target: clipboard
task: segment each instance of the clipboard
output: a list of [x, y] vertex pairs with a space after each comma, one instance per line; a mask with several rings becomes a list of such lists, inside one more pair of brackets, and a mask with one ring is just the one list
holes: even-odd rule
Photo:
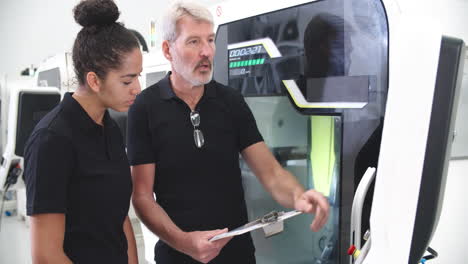
[[261, 228], [263, 228], [266, 238], [278, 234], [284, 230], [284, 220], [291, 218], [298, 215], [302, 214], [302, 212], [297, 210], [286, 212], [281, 211], [281, 212], [274, 211], [269, 213], [258, 219], [225, 233], [220, 234], [210, 239], [209, 241], [212, 242], [223, 238], [240, 235]]

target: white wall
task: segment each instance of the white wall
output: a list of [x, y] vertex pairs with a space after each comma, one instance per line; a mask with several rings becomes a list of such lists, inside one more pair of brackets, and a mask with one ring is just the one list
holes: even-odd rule
[[468, 22], [468, 17], [466, 16], [468, 13], [468, 0], [438, 0], [442, 2], [439, 6], [441, 19], [442, 29], [445, 34], [449, 36], [458, 37], [464, 39], [466, 44], [468, 42], [468, 27], [466, 26]]
[[46, 58], [57, 53], [71, 50], [73, 39], [79, 29], [78, 25], [74, 22], [71, 11], [76, 1], [44, 0], [40, 1], [16, 0], [1, 0], [0, 5], [0, 74], [7, 74], [10, 79], [15, 79], [19, 75], [20, 71], [28, 67], [32, 64], [37, 65]]
[[439, 257], [428, 263], [436, 264], [459, 263], [465, 263], [468, 258], [468, 254], [466, 238], [468, 237], [468, 229], [465, 224], [468, 218], [468, 203], [466, 187], [468, 184], [467, 170], [468, 172], [468, 160], [455, 160], [450, 163], [442, 211], [438, 226], [431, 243], [431, 247], [435, 249], [439, 253]]
[[[468, 197], [466, 194], [466, 186], [468, 186], [468, 160], [454, 160], [450, 162], [442, 211], [438, 226], [430, 245], [439, 253], [439, 257], [428, 263], [436, 264], [457, 263], [465, 263], [468, 258], [468, 253], [466, 239], [468, 236], [468, 229], [466, 225], [466, 219], [468, 219]], [[440, 11], [441, 28], [443, 33], [448, 36], [462, 38], [468, 46], [468, 16], [468, 0], [441, 0]], [[464, 112], [464, 117], [468, 114]]]
[[[9, 79], [16, 79], [20, 72], [32, 64], [36, 66], [46, 58], [61, 52], [71, 51], [74, 39], [81, 27], [74, 21], [72, 11], [78, 0], [0, 0], [0, 75], [7, 74]], [[170, 0], [115, 0], [121, 12], [119, 21], [124, 22], [127, 27], [137, 30], [146, 38], [148, 37], [149, 25], [151, 19], [160, 17]], [[220, 2], [222, 0], [197, 0], [207, 6]]]

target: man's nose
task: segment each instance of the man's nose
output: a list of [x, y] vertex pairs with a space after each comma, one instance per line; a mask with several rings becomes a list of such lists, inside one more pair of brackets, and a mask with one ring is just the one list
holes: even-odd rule
[[212, 42], [204, 42], [201, 48], [200, 53], [201, 56], [204, 57], [212, 58], [214, 53], [214, 43]]

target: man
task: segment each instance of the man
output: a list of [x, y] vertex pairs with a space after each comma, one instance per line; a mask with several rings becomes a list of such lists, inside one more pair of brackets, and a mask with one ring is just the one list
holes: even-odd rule
[[236, 91], [211, 80], [213, 72], [213, 59], [215, 48], [212, 16], [207, 9], [191, 3], [175, 3], [163, 19], [163, 54], [171, 62], [172, 72], [159, 82], [143, 91], [130, 109], [128, 119], [128, 154], [132, 167], [133, 189], [133, 203], [137, 213], [146, 226], [160, 238], [155, 248], [155, 259], [158, 264], [193, 263], [255, 263], [253, 242], [249, 234], [208, 242], [211, 237], [242, 225], [248, 221], [238, 157], [240, 153], [264, 186], [281, 205], [316, 215], [311, 229], [317, 231], [327, 222], [329, 208], [328, 202], [321, 194], [313, 190], [305, 191], [293, 176], [279, 165], [263, 141], [251, 112], [241, 95]]

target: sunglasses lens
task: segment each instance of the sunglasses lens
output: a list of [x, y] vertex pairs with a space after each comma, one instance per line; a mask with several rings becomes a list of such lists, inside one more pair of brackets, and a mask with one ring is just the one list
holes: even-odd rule
[[198, 148], [201, 148], [204, 144], [204, 139], [202, 131], [198, 129], [195, 129], [193, 134], [194, 138], [195, 144]]
[[200, 114], [196, 111], [192, 111], [190, 114], [190, 116], [191, 122], [193, 126], [199, 126], [200, 124]]

